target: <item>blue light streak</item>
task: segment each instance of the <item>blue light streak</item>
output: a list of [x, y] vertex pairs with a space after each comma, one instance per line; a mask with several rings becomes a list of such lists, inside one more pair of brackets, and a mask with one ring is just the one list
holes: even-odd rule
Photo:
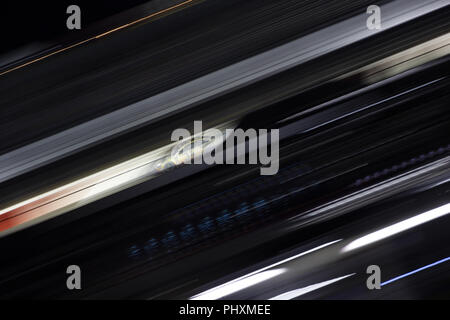
[[383, 286], [393, 282], [409, 276], [424, 270], [432, 267], [450, 260], [450, 257], [448, 257], [441, 260], [437, 261], [433, 263], [417, 269], [399, 276], [385, 282], [381, 283], [381, 286]]

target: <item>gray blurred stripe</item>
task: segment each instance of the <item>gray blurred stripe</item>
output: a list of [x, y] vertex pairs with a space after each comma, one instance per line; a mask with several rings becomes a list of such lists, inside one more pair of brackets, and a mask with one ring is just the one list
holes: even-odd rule
[[2, 182], [54, 161], [118, 135], [143, 126], [212, 99], [219, 96], [286, 70], [302, 63], [383, 31], [448, 5], [449, 0], [396, 0], [381, 7], [382, 15], [382, 30], [378, 31], [366, 29], [366, 20], [368, 15], [364, 12], [357, 16], [305, 36], [289, 43], [263, 53], [169, 90], [59, 133], [0, 156], [0, 182]]

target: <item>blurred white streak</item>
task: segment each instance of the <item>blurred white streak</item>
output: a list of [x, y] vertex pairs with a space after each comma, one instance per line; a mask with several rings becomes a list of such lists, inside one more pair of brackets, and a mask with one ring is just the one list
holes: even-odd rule
[[238, 280], [234, 280], [218, 287], [212, 289], [204, 292], [191, 298], [190, 300], [216, 300], [231, 294], [247, 288], [267, 280], [275, 277], [285, 272], [287, 269], [276, 269], [272, 270], [266, 271], [249, 276], [247, 276], [242, 279]]
[[404, 231], [433, 220], [441, 217], [450, 213], [450, 203], [442, 206], [405, 220], [402, 221], [364, 236], [353, 241], [343, 248], [341, 252], [346, 252], [357, 249], [381, 240]]
[[318, 283], [302, 288], [286, 292], [269, 299], [270, 300], [290, 300], [300, 296], [316, 290], [334, 283], [351, 276], [355, 275], [357, 273], [353, 273], [340, 277], [336, 278], [326, 281]]
[[[253, 285], [277, 276], [286, 271], [286, 269], [278, 269], [266, 271], [267, 270], [275, 267], [300, 257], [336, 243], [343, 239], [339, 239], [319, 246], [301, 253], [275, 263], [233, 280], [203, 292], [190, 298], [190, 300], [215, 300], [249, 287]], [[269, 271], [278, 271], [276, 274]]]

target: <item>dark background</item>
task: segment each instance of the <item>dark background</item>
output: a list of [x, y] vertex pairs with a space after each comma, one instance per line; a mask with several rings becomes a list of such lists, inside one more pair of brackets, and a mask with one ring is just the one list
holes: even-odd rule
[[[17, 48], [28, 43], [38, 41], [49, 41], [73, 32], [82, 32], [83, 28], [87, 27], [93, 23], [141, 4], [150, 1], [140, 0], [112, 1], [104, 0], [59, 0], [57, 1], [2, 1], [0, 6], [1, 14], [0, 30], [1, 39], [0, 54]], [[67, 7], [73, 4], [80, 6], [81, 10], [82, 27], [81, 31], [75, 30], [68, 30], [66, 26], [67, 17], [70, 16], [66, 12]]]

